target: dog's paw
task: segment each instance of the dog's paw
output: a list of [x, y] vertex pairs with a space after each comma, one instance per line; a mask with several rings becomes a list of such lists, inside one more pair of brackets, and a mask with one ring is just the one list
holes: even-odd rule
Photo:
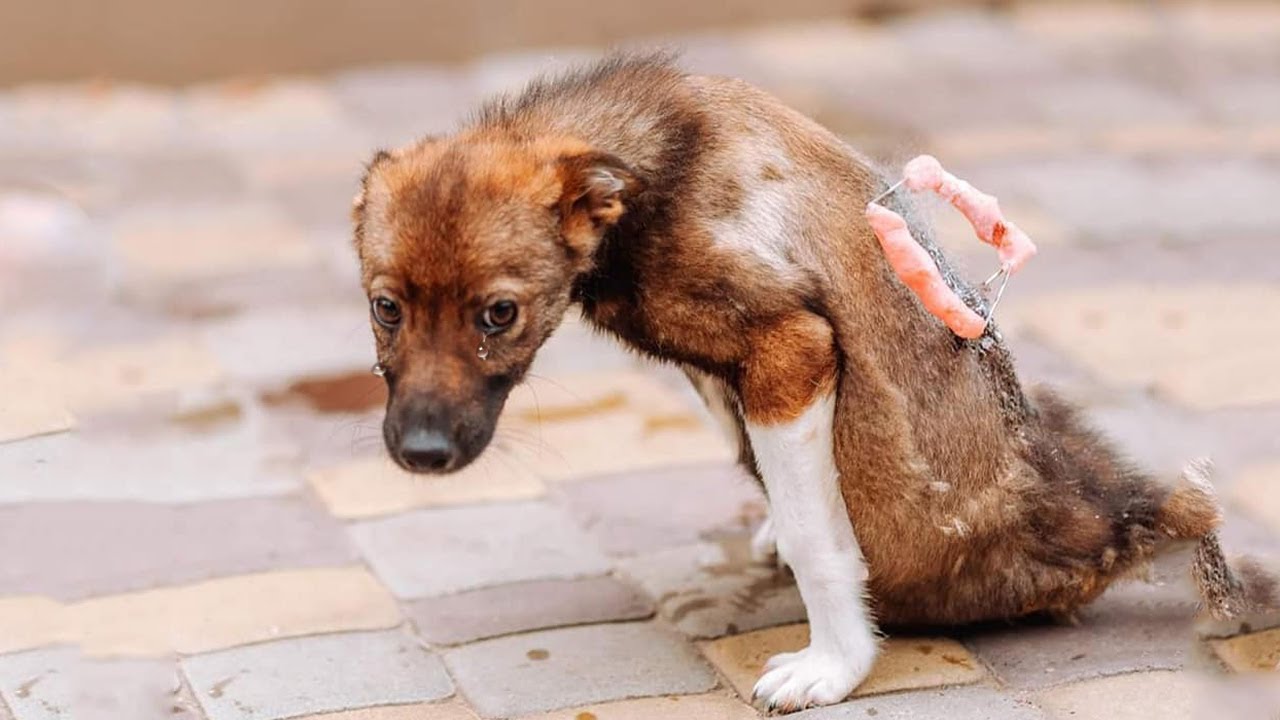
[[752, 536], [750, 547], [750, 558], [756, 564], [782, 567], [783, 563], [777, 551], [776, 532], [771, 517], [766, 517]]
[[837, 703], [845, 699], [867, 675], [875, 658], [875, 646], [872, 644], [845, 657], [838, 653], [820, 652], [811, 647], [797, 652], [780, 654], [771, 658], [765, 666], [765, 671], [754, 687], [753, 700], [762, 703], [769, 712], [791, 713], [810, 707]]

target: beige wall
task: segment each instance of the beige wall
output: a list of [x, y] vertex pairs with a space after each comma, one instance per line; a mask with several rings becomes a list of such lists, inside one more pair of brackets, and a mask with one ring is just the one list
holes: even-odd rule
[[964, 4], [955, 0], [473, 0], [117, 0], [0, 0], [0, 85], [34, 81], [110, 77], [159, 82], [179, 82], [231, 75], [273, 72], [317, 72], [350, 65], [391, 62], [456, 60], [499, 49], [580, 44], [603, 45], [631, 37], [779, 20], [848, 15], [914, 5]]

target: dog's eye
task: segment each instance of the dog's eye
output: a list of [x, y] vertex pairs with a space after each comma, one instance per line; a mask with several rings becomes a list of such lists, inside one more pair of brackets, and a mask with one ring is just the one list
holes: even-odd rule
[[373, 315], [376, 321], [381, 325], [389, 329], [393, 328], [399, 324], [402, 318], [401, 310], [398, 304], [394, 301], [385, 297], [378, 297], [373, 300], [371, 306]]
[[518, 314], [518, 309], [515, 302], [505, 300], [496, 302], [484, 310], [481, 316], [481, 325], [483, 330], [488, 333], [495, 333], [506, 329], [514, 323]]

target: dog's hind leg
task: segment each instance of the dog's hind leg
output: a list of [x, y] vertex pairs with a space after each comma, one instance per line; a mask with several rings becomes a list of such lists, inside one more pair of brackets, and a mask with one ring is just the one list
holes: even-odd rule
[[825, 320], [813, 314], [798, 313], [758, 333], [752, 347], [760, 349], [743, 365], [740, 392], [746, 430], [760, 475], [768, 494], [779, 554], [792, 567], [810, 622], [810, 645], [801, 651], [773, 657], [755, 688], [755, 695], [773, 709], [788, 711], [841, 701], [864, 679], [877, 654], [877, 635], [863, 597], [867, 572], [841, 493], [833, 446], [836, 364], [831, 331]]

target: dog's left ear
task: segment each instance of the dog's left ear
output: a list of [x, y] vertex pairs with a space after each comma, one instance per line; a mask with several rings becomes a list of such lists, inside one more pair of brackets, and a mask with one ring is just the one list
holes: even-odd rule
[[559, 172], [561, 180], [561, 195], [558, 202], [563, 238], [578, 257], [587, 257], [593, 254], [605, 232], [622, 217], [626, 210], [626, 204], [640, 189], [640, 182], [632, 170], [618, 158], [606, 153], [589, 151], [563, 157], [559, 160]]

